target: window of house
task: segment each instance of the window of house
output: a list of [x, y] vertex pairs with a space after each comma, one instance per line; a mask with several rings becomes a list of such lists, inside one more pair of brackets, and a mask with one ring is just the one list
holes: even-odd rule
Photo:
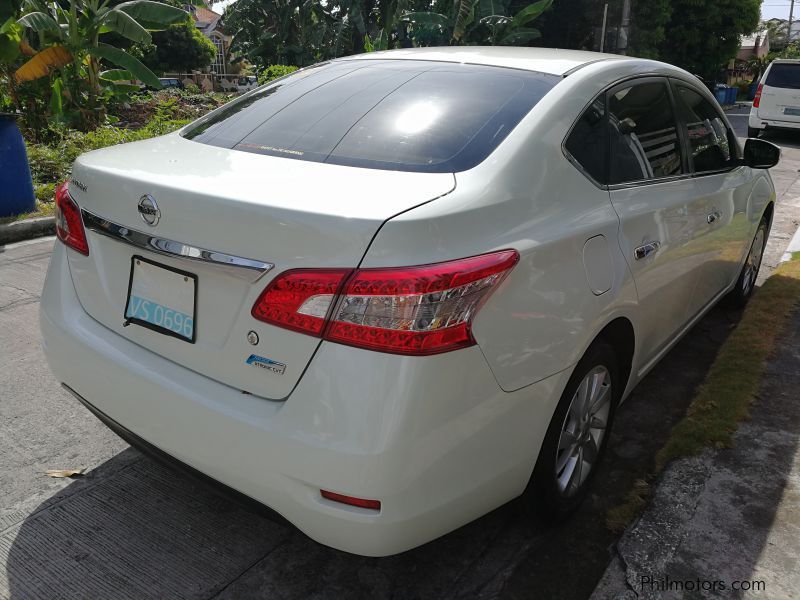
[[690, 164], [695, 172], [702, 172], [720, 170], [731, 166], [737, 155], [737, 148], [734, 134], [727, 127], [719, 111], [698, 92], [682, 85], [677, 85], [677, 107], [690, 147]]
[[215, 74], [220, 75], [225, 74], [225, 62], [224, 57], [225, 57], [223, 40], [218, 35], [212, 35], [211, 39], [216, 48], [216, 54], [215, 59], [212, 65], [212, 69]]
[[608, 130], [605, 115], [605, 98], [601, 97], [595, 100], [584, 112], [576, 123], [565, 144], [566, 149], [572, 157], [584, 170], [590, 176], [596, 181], [603, 184], [607, 182]]
[[671, 104], [667, 84], [661, 81], [649, 81], [628, 84], [610, 91], [607, 100], [609, 119], [609, 183], [614, 184], [639, 181], [678, 175], [682, 173], [681, 146], [675, 117]]

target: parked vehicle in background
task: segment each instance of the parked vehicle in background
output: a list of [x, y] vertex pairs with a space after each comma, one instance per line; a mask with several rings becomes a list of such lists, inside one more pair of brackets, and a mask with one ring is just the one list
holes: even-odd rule
[[250, 76], [243, 76], [239, 77], [238, 82], [238, 91], [245, 92], [253, 89], [258, 86], [257, 77], [252, 75]]
[[761, 78], [756, 91], [748, 122], [748, 137], [756, 137], [763, 131], [767, 129], [774, 129], [795, 130], [800, 129], [800, 60], [790, 59], [776, 59], [767, 68]]
[[553, 520], [569, 515], [586, 496], [606, 446], [617, 405], [708, 309], [725, 296], [741, 306], [752, 293], [771, 223], [775, 192], [767, 169], [778, 162], [779, 148], [750, 138], [742, 149], [718, 103], [695, 76], [656, 61], [584, 52], [513, 47], [407, 49], [363, 54], [305, 68], [243, 96], [169, 136], [94, 151], [76, 159], [72, 180], [57, 189], [58, 238], [42, 296], [41, 324], [47, 357], [55, 376], [103, 421], [135, 445], [167, 455], [275, 509], [316, 541], [365, 556], [395, 554], [434, 539], [517, 497]]
[[176, 88], [183, 89], [184, 85], [182, 81], [177, 78], [159, 78], [159, 82], [161, 83], [163, 89], [170, 88]]

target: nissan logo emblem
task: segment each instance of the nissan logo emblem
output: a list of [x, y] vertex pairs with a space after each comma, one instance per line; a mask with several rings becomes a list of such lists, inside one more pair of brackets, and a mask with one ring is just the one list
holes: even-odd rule
[[156, 226], [161, 216], [160, 210], [154, 198], [150, 194], [146, 194], [140, 197], [138, 205], [138, 211], [145, 223], [151, 226]]

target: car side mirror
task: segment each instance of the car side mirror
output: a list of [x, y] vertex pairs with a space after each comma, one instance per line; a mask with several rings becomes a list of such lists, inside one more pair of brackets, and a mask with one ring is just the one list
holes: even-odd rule
[[774, 167], [780, 160], [781, 151], [778, 146], [764, 140], [753, 138], [748, 138], [745, 143], [744, 149], [743, 164], [752, 168], [767, 169]]

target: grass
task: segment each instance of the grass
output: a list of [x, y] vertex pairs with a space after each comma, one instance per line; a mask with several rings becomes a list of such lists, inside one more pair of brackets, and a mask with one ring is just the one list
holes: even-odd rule
[[54, 214], [55, 210], [55, 202], [44, 202], [37, 200], [36, 205], [37, 210], [33, 212], [25, 213], [8, 217], [4, 217], [0, 218], [0, 225], [14, 222], [30, 218], [46, 216], [50, 216]]
[[[674, 426], [666, 443], [656, 455], [654, 471], [648, 478], [650, 482], [673, 460], [698, 454], [706, 447], [722, 448], [731, 446], [733, 437], [739, 423], [749, 417], [749, 407], [757, 394], [766, 369], [766, 363], [800, 298], [800, 261], [794, 260], [782, 264], [751, 299], [738, 325], [723, 344], [703, 383], [699, 386], [685, 416]], [[608, 511], [606, 522], [611, 531], [621, 531], [637, 516], [646, 503], [651, 489], [647, 481], [638, 479], [621, 504]]]

